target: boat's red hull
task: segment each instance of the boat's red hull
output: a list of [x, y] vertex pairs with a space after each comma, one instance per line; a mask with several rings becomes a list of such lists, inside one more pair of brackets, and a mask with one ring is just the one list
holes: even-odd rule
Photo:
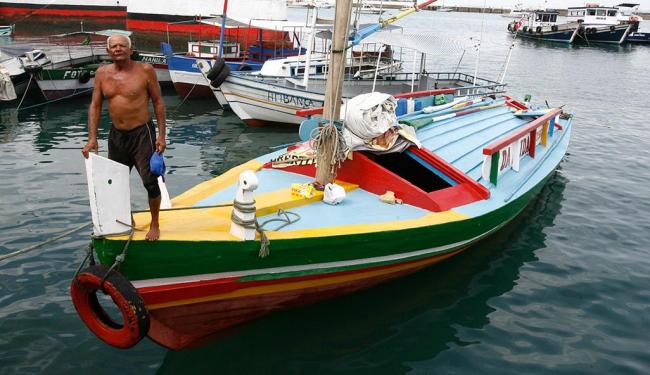
[[148, 335], [154, 341], [170, 349], [181, 349], [202, 344], [228, 333], [230, 328], [242, 323], [265, 315], [274, 311], [310, 303], [354, 292], [413, 272], [461, 252], [463, 248], [449, 253], [415, 261], [350, 271], [280, 280], [247, 282], [244, 286], [235, 279], [222, 282], [208, 282], [195, 283], [186, 288], [175, 290], [173, 286], [157, 287], [145, 287], [138, 290], [143, 297], [150, 312], [151, 323]]

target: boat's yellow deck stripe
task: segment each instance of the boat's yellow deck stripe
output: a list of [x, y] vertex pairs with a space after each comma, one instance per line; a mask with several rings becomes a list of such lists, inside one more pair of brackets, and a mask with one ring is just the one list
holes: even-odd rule
[[[232, 207], [226, 207], [160, 212], [161, 239], [175, 241], [237, 241], [238, 239], [230, 235], [231, 217]], [[292, 230], [288, 227], [281, 231], [265, 231], [268, 239], [290, 239], [368, 233], [422, 227], [466, 219], [466, 215], [452, 211], [428, 213], [419, 218], [393, 221]], [[218, 192], [237, 183], [240, 173], [247, 169], [256, 170], [263, 166], [258, 160], [252, 160], [225, 173], [218, 177], [200, 184], [172, 200], [173, 207], [190, 207]], [[322, 200], [323, 192], [316, 192], [314, 197], [308, 198], [292, 195], [290, 186], [278, 190], [259, 194], [255, 196], [258, 217], [274, 214], [281, 209], [286, 210]], [[137, 227], [143, 229], [134, 234], [133, 241], [144, 240], [150, 221], [149, 212], [134, 215]], [[348, 192], [357, 189], [358, 185], [337, 181]], [[126, 239], [127, 236], [110, 237], [116, 239]]]

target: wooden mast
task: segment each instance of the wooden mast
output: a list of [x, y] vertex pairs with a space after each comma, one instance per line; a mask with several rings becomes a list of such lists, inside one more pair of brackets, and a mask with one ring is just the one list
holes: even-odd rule
[[334, 29], [332, 37], [331, 54], [328, 76], [326, 87], [324, 107], [324, 118], [329, 122], [325, 126], [321, 127], [321, 139], [320, 146], [333, 146], [331, 147], [319, 147], [317, 157], [316, 184], [323, 186], [329, 183], [333, 180], [333, 169], [334, 165], [333, 160], [335, 151], [332, 147], [336, 145], [336, 141], [329, 142], [322, 137], [329, 126], [329, 134], [336, 130], [333, 122], [339, 119], [343, 86], [343, 79], [345, 64], [346, 48], [348, 44], [348, 28], [350, 24], [352, 9], [352, 0], [337, 0], [335, 11]]

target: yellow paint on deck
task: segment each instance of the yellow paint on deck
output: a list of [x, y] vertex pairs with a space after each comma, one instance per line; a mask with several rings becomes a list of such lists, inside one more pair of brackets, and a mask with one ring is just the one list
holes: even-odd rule
[[[180, 241], [241, 241], [230, 233], [232, 207], [214, 208], [174, 211], [164, 211], [160, 213], [161, 240]], [[417, 219], [401, 220], [364, 224], [346, 225], [318, 228], [276, 231], [265, 231], [269, 240], [323, 237], [388, 231], [422, 227], [467, 219], [469, 216], [453, 211], [430, 212]], [[232, 169], [220, 176], [200, 184], [172, 200], [174, 207], [189, 207], [212, 195], [237, 183], [240, 173], [247, 169], [256, 170], [263, 165], [259, 161], [253, 160]], [[274, 214], [280, 209], [286, 210], [322, 200], [323, 192], [316, 192], [315, 197], [309, 198], [292, 195], [290, 185], [285, 188], [255, 196], [258, 217]], [[145, 230], [135, 232], [132, 241], [143, 241], [150, 222], [150, 214], [146, 212], [133, 215], [138, 227]], [[358, 189], [357, 185], [339, 181], [335, 181], [348, 192]], [[116, 240], [126, 240], [128, 235], [109, 237]]]

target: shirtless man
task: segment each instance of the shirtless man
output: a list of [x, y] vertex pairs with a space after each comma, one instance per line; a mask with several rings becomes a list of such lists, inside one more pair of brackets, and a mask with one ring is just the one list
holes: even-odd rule
[[[146, 240], [155, 241], [160, 237], [159, 220], [159, 213], [161, 198], [156, 176], [150, 172], [149, 161], [154, 151], [162, 152], [166, 149], [165, 132], [165, 111], [160, 89], [153, 66], [131, 60], [131, 41], [127, 36], [113, 35], [107, 39], [107, 51], [114, 63], [100, 67], [96, 72], [94, 88], [88, 114], [88, 141], [81, 153], [88, 159], [90, 151], [98, 152], [97, 131], [100, 120], [103, 99], [107, 99], [109, 114], [113, 124], [109, 134], [108, 147], [109, 158], [128, 166], [130, 169], [135, 166], [141, 177], [148, 194], [151, 217], [150, 231], [146, 234]], [[148, 107], [151, 98], [158, 125], [158, 138], [155, 130]]]

